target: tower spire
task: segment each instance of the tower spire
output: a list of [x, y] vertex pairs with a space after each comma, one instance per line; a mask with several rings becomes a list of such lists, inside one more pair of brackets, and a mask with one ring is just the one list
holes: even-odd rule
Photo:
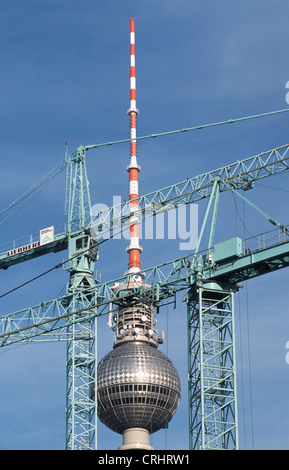
[[[139, 194], [138, 187], [138, 174], [140, 170], [140, 167], [137, 163], [136, 123], [137, 116], [139, 112], [136, 106], [136, 79], [135, 56], [135, 18], [130, 18], [130, 107], [127, 111], [130, 117], [130, 137], [131, 141], [130, 146], [130, 163], [127, 168], [129, 175], [129, 187], [130, 211], [133, 212], [138, 209], [138, 198]], [[130, 243], [127, 249], [129, 254], [128, 273], [139, 272], [141, 268], [140, 255], [142, 249], [139, 244], [139, 228], [135, 218], [132, 216], [130, 228]]]

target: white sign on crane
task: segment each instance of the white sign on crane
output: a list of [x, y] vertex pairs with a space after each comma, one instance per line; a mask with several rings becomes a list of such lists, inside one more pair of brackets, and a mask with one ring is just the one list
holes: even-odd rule
[[50, 227], [40, 230], [40, 246], [50, 243], [54, 241], [54, 226], [50, 226]]

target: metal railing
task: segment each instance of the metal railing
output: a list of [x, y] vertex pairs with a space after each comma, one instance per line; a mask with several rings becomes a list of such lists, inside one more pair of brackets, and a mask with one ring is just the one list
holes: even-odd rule
[[243, 254], [245, 254], [263, 249], [277, 245], [284, 242], [289, 241], [289, 225], [279, 228], [275, 229], [255, 235], [243, 240]]

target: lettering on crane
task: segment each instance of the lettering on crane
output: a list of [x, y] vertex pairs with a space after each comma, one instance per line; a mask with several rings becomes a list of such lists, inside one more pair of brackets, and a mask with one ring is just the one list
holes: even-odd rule
[[18, 248], [11, 250], [7, 252], [7, 256], [10, 257], [36, 248], [40, 246], [40, 241], [37, 241]]

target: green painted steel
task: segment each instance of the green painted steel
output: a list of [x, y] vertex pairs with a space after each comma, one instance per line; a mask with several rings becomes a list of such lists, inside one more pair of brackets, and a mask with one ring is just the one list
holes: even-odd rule
[[[134, 275], [122, 276], [96, 285], [97, 293], [96, 301], [87, 295], [89, 312], [86, 316], [79, 316], [75, 321], [80, 322], [90, 318], [108, 314], [110, 310], [110, 302], [117, 303], [118, 296], [112, 286], [116, 283], [127, 283], [131, 286], [126, 296], [135, 295], [149, 297], [157, 307], [165, 306], [167, 299], [175, 297], [177, 293], [185, 291], [195, 284], [206, 284], [212, 281], [221, 282], [233, 285], [252, 278], [284, 268], [289, 267], [289, 236], [278, 229], [263, 234], [256, 235], [254, 239], [266, 240], [266, 234], [268, 239], [268, 246], [251, 249], [250, 239], [242, 241], [242, 250], [240, 254], [240, 239], [238, 238], [226, 241], [215, 245], [218, 256], [217, 263], [212, 262], [208, 263], [207, 249], [196, 256], [193, 254], [160, 264], [142, 271], [145, 274], [143, 284], [134, 281]], [[43, 302], [33, 306], [0, 317], [0, 347], [22, 341], [29, 341], [42, 335], [56, 333], [65, 337], [68, 324], [68, 319], [73, 313], [71, 306], [74, 293], [69, 292], [61, 297]], [[87, 308], [77, 308], [76, 313], [83, 313]], [[86, 289], [82, 289], [81, 294], [85, 295]], [[220, 253], [223, 253], [224, 258], [220, 259]], [[88, 288], [86, 293], [90, 293], [92, 289]], [[91, 311], [97, 307], [97, 311]], [[276, 241], [273, 240], [274, 233]], [[214, 257], [214, 248], [212, 252]]]
[[194, 286], [186, 296], [188, 315], [188, 348], [189, 352], [188, 377], [190, 449], [197, 450], [235, 450], [239, 449], [238, 436], [236, 369], [234, 316], [234, 291], [226, 286], [217, 285], [212, 283], [210, 288], [206, 288]]
[[218, 191], [221, 193], [233, 190], [248, 190], [252, 188], [254, 182], [271, 176], [279, 174], [289, 169], [289, 145], [284, 145], [234, 163], [194, 177], [147, 194], [138, 198], [138, 210], [134, 212], [130, 212], [129, 201], [123, 203], [96, 213], [93, 218], [92, 224], [92, 228], [95, 238], [121, 228], [129, 225], [130, 216], [134, 215], [138, 218], [140, 222], [146, 218], [151, 217], [157, 214], [177, 207], [181, 205], [195, 203], [211, 196], [213, 187], [216, 180], [219, 180]]
[[[91, 299], [87, 299], [87, 295], [78, 296], [74, 292], [73, 299], [73, 303], [70, 307], [71, 311], [75, 311], [80, 307], [85, 309], [85, 312], [77, 313], [69, 316], [67, 331], [68, 335], [66, 368], [67, 380], [66, 409], [66, 446], [67, 450], [96, 450], [97, 440], [96, 432], [97, 406], [96, 394], [91, 392], [96, 389], [96, 373], [97, 355], [96, 350], [97, 324], [95, 319], [95, 308], [89, 310], [89, 306]], [[87, 318], [84, 319], [78, 319], [83, 316]], [[94, 316], [87, 317], [88, 313]], [[94, 296], [95, 292], [90, 295]]]
[[[209, 128], [226, 125], [230, 125], [234, 123], [256, 119], [264, 117], [276, 115], [289, 112], [288, 108], [271, 112], [248, 116], [240, 118], [233, 118], [218, 122], [206, 124], [201, 124], [191, 127], [184, 128], [160, 133], [155, 133], [143, 136], [136, 137], [135, 141], [136, 140], [143, 140], [165, 136], [193, 131], [200, 131], [198, 130]], [[123, 139], [119, 140], [84, 146], [87, 150], [91, 149], [95, 149], [107, 146], [115, 145], [123, 143], [130, 143], [131, 139]]]
[[[218, 193], [231, 190], [250, 189], [255, 181], [287, 171], [289, 167], [288, 144], [274, 149], [270, 150], [212, 171], [208, 172], [139, 197], [138, 202], [139, 209], [136, 214], [140, 222], [145, 219], [185, 204], [195, 203], [211, 196], [215, 181], [219, 181], [218, 186]], [[17, 240], [0, 247], [0, 268], [5, 269], [13, 265], [51, 252], [55, 252], [67, 249], [68, 243], [68, 231], [76, 236], [78, 233], [82, 233], [84, 227], [96, 239], [102, 236], [107, 237], [109, 233], [128, 226], [132, 214], [128, 201], [98, 212], [90, 220], [87, 209], [90, 204], [89, 187], [85, 188], [81, 196], [79, 182], [82, 178], [87, 182], [87, 176], [84, 163], [87, 146], [81, 146], [77, 151], [66, 156], [66, 167], [67, 171], [65, 207], [69, 220], [70, 227], [66, 227], [56, 235], [54, 243], [33, 249], [11, 256], [7, 256], [7, 252], [20, 246], [37, 240], [38, 234], [27, 236], [25, 241]], [[215, 212], [218, 205], [215, 200]]]
[[94, 269], [98, 254], [86, 227], [91, 224], [91, 205], [85, 158], [85, 151], [81, 146], [77, 151], [77, 157], [72, 159], [67, 158], [67, 179], [66, 187], [69, 192], [67, 197], [68, 205], [68, 262], [65, 266], [65, 270], [69, 273], [69, 285], [67, 289], [67, 294], [71, 294], [71, 300], [67, 308], [68, 315], [67, 320], [67, 358], [66, 362], [67, 380], [66, 411], [66, 449], [71, 450], [85, 449], [90, 450], [96, 449], [97, 441], [96, 437], [97, 405], [96, 394], [91, 392], [96, 389], [96, 376], [97, 352], [96, 343], [97, 334], [96, 327], [96, 308], [97, 298], [97, 290]]
[[[202, 225], [199, 244], [195, 253], [144, 270], [143, 284], [131, 274], [103, 283], [97, 282], [95, 276], [95, 263], [98, 258], [98, 242], [93, 239], [113, 229], [130, 224], [126, 203], [99, 213], [92, 220], [91, 205], [85, 159], [89, 146], [80, 146], [74, 154], [66, 156], [67, 177], [66, 182], [66, 208], [68, 219], [67, 228], [56, 235], [54, 244], [17, 253], [7, 256], [7, 251], [0, 252], [0, 268], [4, 268], [50, 252], [68, 249], [68, 261], [64, 266], [69, 275], [69, 285], [64, 296], [0, 317], [0, 346], [42, 338], [48, 335], [51, 340], [54, 334], [67, 340], [67, 374], [66, 443], [67, 449], [96, 449], [96, 397], [91, 395], [91, 390], [96, 390], [96, 341], [97, 335], [96, 318], [110, 312], [110, 302], [117, 306], [118, 294], [111, 288], [116, 282], [129, 283], [130, 289], [121, 292], [122, 297], [138, 295], [140, 299], [150, 299], [157, 309], [176, 299], [177, 292], [189, 292], [185, 299], [188, 305], [188, 350], [189, 372], [190, 438], [192, 449], [238, 448], [237, 398], [234, 329], [234, 295], [239, 282], [289, 266], [289, 245], [287, 228], [264, 213], [268, 221], [277, 226], [278, 241], [269, 245], [251, 248], [250, 241], [236, 238], [214, 245], [213, 242], [220, 192], [252, 189], [254, 181], [277, 174], [289, 169], [288, 145], [286, 145], [187, 180], [139, 198], [139, 220], [176, 207], [209, 198], [206, 216]], [[205, 250], [199, 251], [205, 226], [210, 219], [209, 241]]]

